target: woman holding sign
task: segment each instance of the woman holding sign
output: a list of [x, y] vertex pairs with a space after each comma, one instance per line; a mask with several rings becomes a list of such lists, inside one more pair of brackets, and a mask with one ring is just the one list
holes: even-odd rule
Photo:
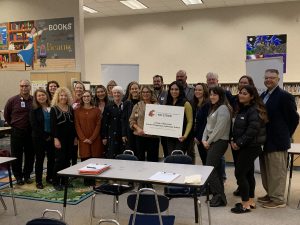
[[193, 125], [193, 110], [191, 105], [186, 98], [185, 95], [183, 87], [181, 83], [177, 81], [173, 81], [169, 86], [168, 92], [167, 101], [166, 105], [168, 105], [184, 107], [184, 114], [183, 127], [182, 136], [178, 138], [174, 138], [170, 137], [167, 138], [167, 144], [168, 152], [170, 155], [173, 150], [183, 150], [185, 153], [189, 142], [192, 141], [192, 132], [191, 132]]
[[226, 195], [225, 197], [223, 179], [221, 167], [221, 159], [228, 147], [229, 136], [231, 125], [231, 112], [232, 110], [229, 104], [225, 95], [225, 91], [221, 87], [215, 86], [210, 89], [209, 93], [209, 97], [211, 105], [207, 119], [207, 123], [202, 137], [202, 142], [205, 149], [207, 149], [207, 156], [206, 165], [215, 167], [209, 178], [210, 187], [214, 198], [211, 199], [210, 206], [213, 207], [226, 206], [227, 204]]
[[129, 119], [131, 129], [133, 129], [133, 132], [136, 137], [136, 147], [137, 155], [140, 161], [145, 161], [146, 157], [144, 156], [147, 151], [147, 161], [158, 162], [159, 142], [159, 138], [156, 136], [146, 135], [143, 130], [145, 115], [146, 104], [156, 104], [156, 97], [153, 90], [150, 86], [143, 86], [141, 90], [141, 100], [133, 107], [131, 115]]

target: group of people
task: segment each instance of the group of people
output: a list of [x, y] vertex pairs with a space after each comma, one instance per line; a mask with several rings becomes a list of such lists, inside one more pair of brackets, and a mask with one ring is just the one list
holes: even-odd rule
[[[227, 202], [224, 191], [225, 163], [224, 155], [229, 145], [232, 151], [238, 188], [236, 192], [241, 196], [241, 202], [237, 204], [230, 210], [234, 213], [245, 213], [256, 207], [254, 199], [255, 190], [254, 161], [259, 155], [263, 185], [267, 195], [257, 199], [266, 208], [276, 208], [285, 206], [284, 192], [287, 167], [287, 151], [290, 147], [290, 140], [299, 122], [299, 117], [293, 96], [279, 87], [279, 72], [273, 68], [265, 71], [265, 85], [267, 89], [260, 97], [251, 77], [246, 75], [239, 79], [238, 93], [235, 97], [229, 92], [218, 85], [218, 74], [210, 72], [206, 75], [207, 83], [198, 83], [193, 86], [187, 84], [187, 73], [183, 70], [179, 70], [176, 75], [176, 80], [169, 85], [167, 90], [164, 89], [163, 77], [157, 74], [153, 78], [153, 85], [141, 85], [134, 81], [129, 83], [124, 94], [123, 88], [117, 85], [115, 81], [110, 81], [106, 88], [102, 85], [96, 86], [94, 97], [90, 91], [85, 90], [83, 83], [77, 82], [74, 86], [73, 93], [65, 87], [60, 87], [56, 81], [48, 82], [46, 90], [40, 88], [34, 92], [33, 98], [30, 94], [30, 82], [26, 80], [20, 80], [20, 94], [9, 99], [5, 107], [5, 120], [12, 127], [11, 140], [11, 147], [12, 155], [18, 159], [13, 162], [13, 172], [19, 185], [32, 182], [30, 175], [32, 171], [35, 157], [36, 187], [43, 188], [42, 178], [44, 157], [46, 152], [48, 161], [46, 181], [53, 184], [56, 190], [62, 190], [62, 185], [66, 182], [56, 175], [58, 171], [76, 163], [79, 148], [79, 156], [82, 161], [92, 157], [100, 157], [113, 158], [127, 149], [132, 150], [140, 160], [145, 160], [155, 162], [159, 162], [159, 143], [163, 148], [164, 157], [170, 155], [173, 150], [181, 150], [195, 160], [195, 143], [197, 146], [202, 164], [215, 167], [208, 181], [210, 185], [210, 191], [213, 196], [210, 202], [211, 207], [226, 206]], [[184, 114], [182, 135], [178, 138], [162, 137], [145, 134], [143, 127], [144, 123], [146, 104], [157, 104], [184, 107]], [[93, 185], [94, 180], [85, 180], [85, 185]], [[22, 170], [23, 152], [25, 156], [24, 167]]]

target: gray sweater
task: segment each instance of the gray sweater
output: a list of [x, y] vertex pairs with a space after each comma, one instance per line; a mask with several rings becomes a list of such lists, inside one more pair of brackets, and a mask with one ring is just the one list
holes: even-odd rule
[[212, 113], [209, 114], [207, 118], [207, 122], [203, 135], [202, 140], [208, 142], [208, 144], [215, 142], [220, 139], [225, 140], [229, 140], [229, 135], [231, 127], [231, 118], [229, 110], [226, 105], [222, 105], [217, 108], [217, 110]]

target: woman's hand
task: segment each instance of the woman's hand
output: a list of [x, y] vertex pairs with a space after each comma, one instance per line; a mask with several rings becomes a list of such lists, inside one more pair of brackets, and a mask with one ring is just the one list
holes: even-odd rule
[[128, 140], [126, 136], [123, 136], [122, 139], [123, 143], [127, 143]]
[[74, 139], [73, 145], [76, 146], [78, 145], [78, 140], [76, 136]]
[[61, 144], [58, 138], [54, 138], [54, 144], [55, 148], [60, 149], [61, 149]]
[[85, 139], [83, 142], [83, 143], [92, 144], [92, 141], [88, 139]]
[[198, 146], [200, 143], [197, 138], [194, 138], [194, 141]]
[[182, 136], [177, 139], [181, 142], [182, 142], [186, 140], [187, 139], [183, 136]]
[[204, 148], [208, 150], [210, 146], [207, 141], [202, 141]]
[[107, 145], [107, 139], [102, 139], [102, 141], [103, 145]]
[[146, 134], [144, 132], [143, 129], [139, 128], [141, 127], [136, 126], [136, 131], [139, 136], [142, 136]]
[[231, 146], [233, 150], [239, 150], [240, 149], [238, 145], [232, 141], [231, 142]]

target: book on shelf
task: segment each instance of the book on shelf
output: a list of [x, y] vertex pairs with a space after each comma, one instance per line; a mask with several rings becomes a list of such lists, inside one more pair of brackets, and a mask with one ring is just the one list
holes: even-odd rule
[[102, 173], [110, 168], [111, 165], [107, 164], [99, 164], [91, 163], [79, 169], [79, 172], [80, 174], [95, 175]]

